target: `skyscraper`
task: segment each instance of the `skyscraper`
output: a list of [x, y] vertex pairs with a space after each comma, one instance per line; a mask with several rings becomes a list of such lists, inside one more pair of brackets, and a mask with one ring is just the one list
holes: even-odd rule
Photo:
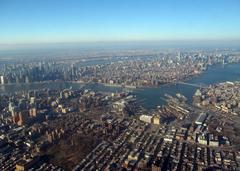
[[5, 76], [0, 76], [0, 82], [1, 84], [5, 84], [4, 77]]
[[18, 125], [21, 126], [28, 122], [29, 114], [29, 112], [27, 111], [22, 111], [20, 112], [19, 113], [19, 118]]

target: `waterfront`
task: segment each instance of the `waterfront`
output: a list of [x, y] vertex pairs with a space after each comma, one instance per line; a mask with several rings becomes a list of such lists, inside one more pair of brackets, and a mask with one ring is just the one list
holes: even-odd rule
[[[142, 104], [145, 108], [152, 109], [157, 106], [165, 104], [165, 101], [161, 98], [164, 98], [164, 94], [176, 95], [176, 93], [180, 93], [187, 97], [191, 101], [193, 95], [197, 88], [198, 87], [188, 85], [180, 84], [170, 84], [168, 85], [164, 85], [160, 87], [155, 88], [133, 89], [132, 90], [136, 95], [137, 98]], [[220, 65], [210, 66], [207, 71], [200, 75], [192, 78], [184, 82], [191, 84], [208, 85], [226, 81], [240, 81], [240, 64], [229, 64], [224, 66]], [[49, 83], [44, 83], [24, 84], [20, 84], [6, 85], [0, 86], [0, 93], [12, 93], [16, 91], [29, 90], [48, 88], [60, 89], [71, 88], [76, 89], [82, 87], [82, 84], [78, 83], [62, 82], [53, 82]], [[110, 91], [114, 92], [121, 91], [123, 88], [106, 86], [99, 84], [93, 84], [86, 86], [92, 89], [99, 91]]]
[[[149, 109], [153, 108], [159, 105], [165, 104], [165, 102], [161, 97], [165, 98], [164, 97], [165, 92], [166, 93], [172, 95], [176, 95], [176, 93], [180, 93], [187, 97], [189, 101], [191, 101], [193, 95], [198, 87], [190, 86], [191, 85], [177, 84], [172, 84], [170, 85], [165, 85], [158, 88], [147, 88], [143, 90], [136, 90], [136, 94], [139, 99], [145, 99], [144, 104], [145, 107]], [[231, 81], [239, 81], [240, 79], [240, 64], [230, 64], [228, 65], [222, 66], [224, 65], [218, 65], [209, 67], [207, 71], [202, 74], [184, 82], [191, 84], [195, 84], [204, 86], [205, 85], [215, 84], [220, 82]]]

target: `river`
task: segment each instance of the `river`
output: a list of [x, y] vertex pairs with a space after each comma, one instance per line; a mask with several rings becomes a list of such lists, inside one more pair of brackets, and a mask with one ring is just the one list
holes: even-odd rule
[[[157, 106], [165, 104], [165, 101], [161, 98], [164, 98], [164, 94], [176, 95], [176, 93], [180, 93], [187, 97], [191, 102], [192, 97], [195, 92], [197, 88], [196, 86], [181, 84], [173, 84], [165, 85], [155, 88], [132, 89], [136, 95], [137, 99], [141, 102], [144, 107], [148, 109], [153, 109]], [[228, 81], [240, 81], [240, 64], [229, 64], [227, 65], [219, 65], [211, 66], [202, 74], [198, 76], [192, 78], [186, 81], [184, 81], [185, 83], [194, 84], [205, 86], [221, 82]], [[68, 83], [62, 82], [63, 83], [55, 82], [45, 83], [23, 84], [3, 85], [0, 86], [0, 93], [12, 93], [16, 91], [26, 90], [30, 90], [48, 88], [58, 89], [71, 88], [76, 89], [82, 87], [82, 84], [78, 83], [72, 83], [66, 82]], [[122, 90], [122, 88], [116, 87], [111, 87], [98, 84], [95, 84], [88, 87], [97, 91], [103, 91], [118, 92]]]

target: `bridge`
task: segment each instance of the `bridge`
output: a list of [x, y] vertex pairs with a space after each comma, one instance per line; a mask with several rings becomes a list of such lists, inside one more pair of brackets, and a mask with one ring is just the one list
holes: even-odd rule
[[182, 81], [176, 83], [179, 84], [191, 86], [199, 88], [207, 88], [207, 86], [203, 84], [197, 84], [191, 83], [181, 82]]

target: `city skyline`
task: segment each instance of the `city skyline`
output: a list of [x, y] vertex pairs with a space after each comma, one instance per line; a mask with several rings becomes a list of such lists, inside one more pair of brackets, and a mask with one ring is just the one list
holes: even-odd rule
[[223, 41], [232, 42], [239, 44], [240, 36], [239, 32], [240, 28], [239, 20], [240, 16], [240, 2], [235, 0], [227, 1], [204, 1], [194, 2], [186, 0], [182, 1], [173, 1], [169, 2], [165, 1], [113, 1], [74, 1], [43, 1], [42, 2], [25, 1], [0, 1], [0, 21], [2, 25], [0, 29], [0, 45], [2, 50], [9, 46], [13, 47], [23, 45], [67, 43], [81, 43], [122, 42], [182, 42], [197, 42], [202, 41], [207, 43], [212, 41], [219, 42]]

